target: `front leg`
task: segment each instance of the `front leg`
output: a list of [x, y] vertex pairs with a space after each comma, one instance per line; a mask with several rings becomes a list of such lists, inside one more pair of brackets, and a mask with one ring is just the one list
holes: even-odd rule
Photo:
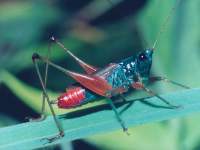
[[149, 78], [149, 82], [153, 83], [152, 82], [162, 81], [174, 84], [175, 85], [179, 86], [186, 89], [189, 89], [189, 87], [180, 83], [173, 81], [165, 77], [158, 76], [154, 76]]
[[162, 97], [160, 96], [156, 93], [146, 87], [145, 86], [142, 82], [134, 82], [132, 85], [133, 88], [136, 89], [141, 89], [148, 93], [149, 94], [158, 98], [166, 104], [170, 106], [170, 107], [174, 109], [174, 108], [178, 108], [181, 106], [174, 105], [169, 102]]
[[128, 135], [129, 135], [128, 130], [128, 129], [125, 124], [123, 120], [122, 120], [118, 111], [117, 110], [117, 109], [114, 104], [110, 98], [108, 98], [106, 99], [108, 103], [109, 103], [111, 107], [114, 112], [118, 122], [119, 122], [124, 132]]

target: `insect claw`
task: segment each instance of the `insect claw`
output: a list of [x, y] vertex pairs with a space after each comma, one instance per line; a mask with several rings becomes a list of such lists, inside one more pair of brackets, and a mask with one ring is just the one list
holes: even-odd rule
[[126, 136], [128, 136], [132, 135], [127, 131], [124, 132], [128, 135]]
[[174, 106], [173, 104], [172, 109], [180, 109], [185, 108], [181, 105], [176, 105]]
[[44, 138], [40, 139], [40, 143], [41, 142], [45, 141], [43, 145], [45, 145], [51, 143], [56, 140], [55, 137], [51, 137], [53, 138]]
[[25, 120], [28, 120], [30, 122], [37, 122], [45, 120], [46, 116], [47, 115], [42, 114], [41, 116], [37, 118], [29, 117], [30, 116], [26, 117], [25, 116]]
[[48, 138], [43, 138], [40, 140], [41, 142], [45, 140], [46, 142], [45, 141], [44, 145], [47, 144], [51, 143], [63, 137], [64, 136], [64, 132], [60, 132], [58, 135]]
[[128, 128], [123, 128], [123, 132], [125, 132], [129, 137], [130, 135], [129, 131], [128, 133]]

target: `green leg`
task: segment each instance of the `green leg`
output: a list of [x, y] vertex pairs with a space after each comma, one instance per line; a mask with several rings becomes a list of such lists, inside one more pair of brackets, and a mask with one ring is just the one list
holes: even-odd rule
[[180, 87], [187, 89], [189, 89], [191, 88], [187, 86], [180, 83], [176, 82], [172, 80], [170, 80], [167, 78], [159, 76], [152, 76], [154, 77], [150, 77], [149, 80], [151, 82], [162, 81], [173, 84]]
[[120, 94], [120, 96], [124, 103], [127, 102], [129, 101], [123, 96], [125, 95], [121, 94]]
[[125, 125], [123, 120], [121, 119], [119, 114], [114, 104], [111, 99], [106, 98], [108, 99], [107, 100], [115, 114], [117, 119], [121, 126], [124, 132], [125, 132], [129, 135], [127, 131], [128, 131], [128, 129]]
[[175, 109], [182, 107], [179, 105], [174, 105], [169, 102], [162, 97], [155, 93], [151, 90], [145, 87], [142, 89], [151, 95], [156, 97], [162, 101], [166, 104], [170, 106], [170, 108]]

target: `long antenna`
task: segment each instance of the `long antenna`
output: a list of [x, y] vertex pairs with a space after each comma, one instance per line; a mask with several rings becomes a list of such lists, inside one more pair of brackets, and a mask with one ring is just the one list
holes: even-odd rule
[[168, 24], [170, 19], [172, 16], [172, 15], [174, 12], [176, 8], [179, 4], [181, 0], [177, 0], [175, 6], [173, 7], [172, 8], [169, 14], [166, 19], [161, 26], [160, 30], [157, 35], [156, 38], [156, 39], [153, 45], [153, 49], [155, 49], [156, 46], [161, 35], [165, 30], [167, 26], [167, 24]]

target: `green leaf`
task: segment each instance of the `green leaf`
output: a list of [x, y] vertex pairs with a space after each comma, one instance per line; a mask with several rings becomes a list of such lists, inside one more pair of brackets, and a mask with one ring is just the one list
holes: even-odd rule
[[[81, 111], [77, 111], [62, 115], [58, 116], [59, 120], [60, 121], [65, 132], [65, 136], [59, 140], [55, 142], [48, 144], [44, 145], [45, 141], [41, 139], [55, 135], [58, 132], [53, 121], [52, 117], [49, 117], [45, 120], [41, 122], [32, 122], [24, 123], [14, 126], [7, 127], [0, 129], [0, 134], [5, 136], [1, 136], [0, 141], [0, 149], [11, 149], [15, 148], [26, 149], [30, 149], [42, 147], [54, 144], [90, 136], [101, 133], [109, 132], [114, 130], [121, 129], [121, 128], [115, 117], [113, 112], [106, 106], [99, 106], [94, 108], [86, 109]], [[182, 105], [182, 108], [176, 109], [171, 109], [163, 108], [163, 103], [159, 101], [156, 97], [148, 98], [144, 99], [147, 103], [147, 101], [153, 105], [148, 105], [139, 101], [134, 102], [137, 100], [130, 97], [128, 103], [123, 105], [119, 104], [118, 110], [120, 111], [124, 110], [127, 105], [130, 105], [130, 107], [124, 111], [121, 115], [125, 122], [128, 127], [132, 127], [138, 125], [180, 117], [195, 112], [199, 112], [200, 102], [199, 103], [200, 95], [200, 89], [190, 89], [163, 95], [162, 96], [169, 101], [174, 104], [178, 105]]]
[[[19, 2], [5, 3], [1, 3], [0, 10], [1, 17], [0, 20], [0, 27], [1, 27], [0, 31], [2, 40], [0, 42], [3, 45], [8, 42], [11, 43], [17, 47], [15, 48], [19, 48], [21, 49], [22, 47], [30, 45], [30, 43], [34, 41], [34, 42], [38, 41], [42, 31], [43, 31], [46, 25], [58, 20], [59, 12], [53, 7], [44, 2], [37, 2], [33, 1], [21, 2], [17, 1]], [[45, 12], [42, 10], [46, 10]], [[13, 47], [9, 48], [9, 50]]]
[[176, 132], [170, 130], [170, 127], [167, 127], [160, 123], [149, 123], [151, 124], [147, 124], [140, 126], [129, 128], [130, 136], [128, 136], [125, 134], [120, 130], [114, 132], [110, 132], [103, 134], [99, 134], [85, 139], [90, 143], [94, 145], [101, 149], [112, 150], [119, 149], [119, 150], [123, 149], [128, 150], [147, 150], [145, 149], [152, 150], [177, 150], [176, 146], [177, 136]]

